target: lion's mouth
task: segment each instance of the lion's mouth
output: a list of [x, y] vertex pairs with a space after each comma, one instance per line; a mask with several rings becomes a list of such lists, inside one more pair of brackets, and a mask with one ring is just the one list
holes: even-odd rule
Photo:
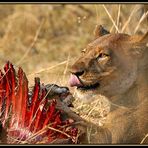
[[76, 77], [78, 76], [72, 74], [69, 80], [69, 83], [71, 87], [72, 87], [76, 86], [78, 88], [76, 89], [83, 90], [91, 90], [95, 89], [101, 85], [97, 82], [98, 83], [88, 84], [87, 85], [82, 82], [79, 78], [80, 77]]
[[78, 86], [77, 89], [84, 90], [92, 90], [97, 88], [97, 86], [98, 88], [100, 84], [99, 83], [95, 83], [95, 84], [84, 85], [82, 86]]

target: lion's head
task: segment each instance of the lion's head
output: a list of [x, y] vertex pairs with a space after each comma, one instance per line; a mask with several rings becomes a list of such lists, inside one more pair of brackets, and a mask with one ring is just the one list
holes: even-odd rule
[[76, 93], [78, 98], [85, 99], [83, 100], [91, 101], [95, 96], [100, 94], [107, 97], [111, 98], [111, 97], [125, 93], [128, 89], [132, 87], [132, 85], [136, 82], [138, 74], [138, 70], [140, 66], [140, 62], [143, 52], [146, 48], [146, 44], [148, 40], [148, 32], [143, 36], [128, 35], [121, 33], [112, 34], [107, 31], [101, 26], [97, 26], [95, 33], [95, 39], [89, 44], [86, 47], [82, 52], [82, 54], [75, 63], [71, 66], [71, 76], [69, 82], [71, 87], [76, 86], [77, 88]]

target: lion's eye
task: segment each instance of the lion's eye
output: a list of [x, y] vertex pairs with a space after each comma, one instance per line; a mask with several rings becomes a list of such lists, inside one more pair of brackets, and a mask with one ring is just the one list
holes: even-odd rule
[[105, 53], [101, 53], [97, 56], [97, 60], [103, 60], [109, 57], [109, 55]]
[[82, 50], [81, 53], [85, 53], [86, 52], [86, 48]]

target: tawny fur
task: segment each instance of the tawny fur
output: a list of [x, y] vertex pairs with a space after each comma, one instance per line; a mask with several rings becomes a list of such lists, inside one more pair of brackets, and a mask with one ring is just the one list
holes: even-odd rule
[[[107, 34], [109, 33], [103, 34], [96, 32], [95, 40], [88, 44], [84, 52], [75, 63], [71, 66], [71, 71], [74, 75], [82, 71], [84, 72], [78, 77], [83, 83], [83, 85], [89, 85], [97, 82], [101, 83], [99, 87], [92, 91], [91, 90], [85, 91], [77, 89], [77, 97], [91, 102], [94, 97], [102, 95], [107, 98], [111, 105], [110, 111], [106, 118], [106, 123], [101, 127], [97, 127], [91, 126], [92, 130], [89, 141], [91, 143], [106, 143], [104, 144], [112, 143], [133, 144], [140, 143], [144, 137], [148, 132], [148, 49], [146, 44], [148, 43], [148, 33], [142, 36], [132, 36], [124, 34]], [[97, 57], [102, 53], [107, 53], [105, 52], [110, 52], [108, 56], [99, 61]], [[148, 143], [148, 137], [142, 142], [144, 143]], [[86, 137], [84, 143], [88, 142]], [[86, 128], [90, 128], [90, 126]]]

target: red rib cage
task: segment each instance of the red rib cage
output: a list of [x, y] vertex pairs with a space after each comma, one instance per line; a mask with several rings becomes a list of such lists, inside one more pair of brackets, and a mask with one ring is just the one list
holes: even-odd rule
[[[45, 87], [41, 87], [40, 80], [39, 78], [35, 78], [35, 84], [33, 89], [31, 99], [27, 92], [29, 92], [28, 85], [28, 81], [25, 74], [21, 68], [18, 69], [18, 72], [16, 72], [13, 66], [10, 62], [7, 62], [4, 67], [4, 72], [0, 71], [0, 119], [2, 124], [2, 128], [7, 130], [7, 139], [6, 143], [11, 143], [15, 144], [24, 143], [32, 144], [41, 143], [50, 143], [57, 139], [71, 139], [72, 143], [76, 142], [75, 140], [77, 136], [77, 128], [70, 126], [69, 119], [62, 119], [62, 111], [56, 109], [56, 101], [54, 97], [50, 103], [48, 97], [46, 97], [47, 91]], [[30, 103], [29, 98], [31, 101]]]

